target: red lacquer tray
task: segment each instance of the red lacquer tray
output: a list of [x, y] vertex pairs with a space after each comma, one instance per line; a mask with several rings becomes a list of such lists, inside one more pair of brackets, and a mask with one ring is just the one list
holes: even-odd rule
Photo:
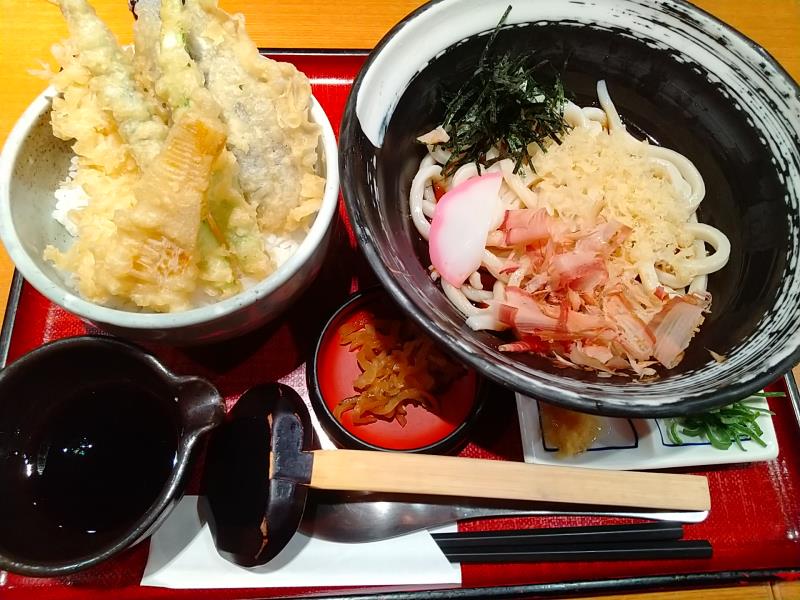
[[[480, 597], [507, 597], [680, 585], [696, 585], [775, 578], [788, 579], [800, 577], [800, 440], [795, 417], [788, 399], [773, 399], [774, 420], [780, 447], [780, 457], [768, 463], [719, 467], [696, 471], [709, 477], [713, 508], [706, 522], [687, 526], [687, 538], [711, 540], [715, 555], [709, 560], [483, 565], [464, 565], [461, 589], [422, 590], [410, 587], [295, 589], [178, 590], [138, 587], [149, 550], [144, 542], [103, 565], [71, 576], [54, 579], [35, 579], [0, 572], [0, 597], [9, 599], [138, 598], [264, 598], [345, 595], [362, 597], [375, 594], [393, 598]], [[246, 336], [218, 346], [183, 350], [156, 346], [149, 347], [175, 372], [205, 376], [218, 387], [230, 407], [249, 386], [269, 380], [280, 380], [305, 393], [304, 365], [326, 320], [353, 290], [376, 282], [349, 232], [345, 211], [340, 207], [340, 217], [328, 260], [319, 278], [290, 313], [278, 322]], [[8, 362], [48, 341], [64, 337], [98, 332], [47, 301], [16, 275], [0, 342], [0, 359], [7, 353]], [[315, 93], [337, 131], [350, 86], [364, 60], [364, 53], [292, 52], [278, 57], [292, 62], [310, 76]], [[497, 388], [492, 391], [485, 411], [462, 455], [501, 460], [523, 460], [513, 394]], [[574, 518], [522, 518], [461, 524], [461, 529], [506, 528], [608, 522], [602, 519]], [[199, 493], [196, 476], [188, 491]], [[773, 388], [786, 389], [783, 380]]]

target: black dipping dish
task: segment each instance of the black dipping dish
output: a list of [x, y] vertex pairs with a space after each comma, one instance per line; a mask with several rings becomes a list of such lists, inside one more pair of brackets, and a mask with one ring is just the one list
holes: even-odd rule
[[401, 426], [398, 422], [382, 420], [369, 424], [353, 424], [349, 411], [343, 414], [341, 423], [334, 415], [334, 410], [339, 401], [354, 394], [353, 381], [361, 372], [356, 359], [357, 352], [342, 344], [340, 329], [344, 324], [359, 324], [373, 318], [407, 319], [382, 288], [371, 288], [355, 294], [333, 314], [325, 326], [306, 369], [307, 384], [313, 408], [323, 428], [335, 444], [343, 448], [442, 454], [455, 453], [466, 443], [471, 428], [480, 417], [486, 387], [477, 373], [468, 369], [442, 393], [437, 395], [438, 405], [434, 413], [422, 407], [408, 406], [407, 425]]
[[[625, 0], [572, 1], [442, 0], [425, 4], [394, 27], [374, 49], [354, 83], [342, 120], [340, 146], [343, 196], [358, 243], [380, 281], [401, 308], [430, 335], [482, 375], [525, 395], [579, 411], [612, 416], [653, 417], [689, 414], [742, 399], [773, 381], [800, 361], [800, 88], [777, 62], [753, 42], [689, 2]], [[475, 70], [489, 36], [508, 6], [512, 9], [494, 44], [496, 54], [528, 55], [533, 63], [546, 60], [563, 73], [565, 91], [577, 104], [597, 106], [596, 83], [604, 79], [623, 121], [633, 134], [679, 152], [693, 162], [705, 180], [706, 195], [698, 211], [699, 220], [723, 231], [732, 244], [728, 265], [709, 276], [708, 288], [713, 297], [711, 311], [677, 368], [660, 370], [658, 380], [642, 381], [627, 377], [602, 378], [591, 372], [555, 366], [549, 359], [528, 353], [503, 353], [497, 347], [508, 339], [488, 331], [473, 332], [428, 273], [428, 248], [409, 218], [408, 191], [426, 148], [415, 139], [443, 122], [446, 93], [455, 93]], [[708, 350], [727, 357], [718, 363]]]
[[225, 403], [211, 384], [200, 378], [174, 375], [153, 356], [132, 345], [106, 337], [78, 337], [56, 341], [37, 348], [0, 372], [0, 491], [0, 569], [32, 576], [59, 576], [90, 567], [109, 558], [150, 535], [182, 497], [184, 481], [194, 447], [202, 435], [223, 421]]

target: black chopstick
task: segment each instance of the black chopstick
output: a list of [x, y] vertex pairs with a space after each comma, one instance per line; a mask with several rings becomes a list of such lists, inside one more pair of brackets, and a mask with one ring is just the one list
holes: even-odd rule
[[696, 559], [711, 558], [713, 549], [707, 540], [672, 541], [654, 540], [638, 542], [586, 544], [571, 545], [559, 544], [544, 546], [471, 548], [467, 547], [442, 549], [449, 562], [468, 563], [533, 562], [600, 561], [674, 559]]
[[673, 522], [656, 522], [618, 525], [565, 527], [534, 529], [490, 531], [483, 531], [467, 533], [447, 533], [433, 534], [433, 538], [441, 549], [454, 548], [477, 548], [527, 545], [582, 544], [666, 540], [677, 540], [683, 537], [683, 527], [681, 523]]
[[707, 540], [681, 540], [683, 533], [683, 525], [675, 522], [655, 522], [619, 525], [567, 527], [519, 530], [484, 531], [467, 533], [433, 534], [433, 538], [450, 562], [469, 563], [587, 561], [682, 559], [699, 559], [712, 557], [712, 547]]

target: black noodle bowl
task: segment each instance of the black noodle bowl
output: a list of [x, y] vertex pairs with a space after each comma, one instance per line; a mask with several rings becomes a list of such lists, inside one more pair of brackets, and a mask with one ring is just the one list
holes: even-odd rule
[[[457, 90], [473, 69], [491, 31], [508, 3], [446, 0], [423, 6], [392, 30], [373, 52], [354, 85], [342, 125], [343, 190], [348, 211], [362, 249], [381, 280], [402, 307], [434, 337], [482, 374], [522, 393], [587, 412], [624, 416], [662, 416], [683, 414], [737, 400], [764, 386], [798, 361], [800, 341], [800, 211], [797, 206], [800, 187], [800, 92], [795, 82], [758, 46], [697, 8], [681, 2], [619, 1], [516, 3], [496, 41], [496, 52], [533, 53], [563, 68], [565, 89], [578, 105], [596, 105], [596, 82], [604, 78], [625, 124], [633, 134], [682, 153], [693, 162], [704, 178], [707, 194], [698, 211], [699, 220], [723, 231], [731, 241], [731, 257], [726, 267], [708, 278], [713, 308], [677, 368], [659, 371], [659, 379], [648, 383], [625, 377], [601, 378], [587, 371], [557, 368], [547, 359], [530, 354], [502, 354], [496, 348], [505, 339], [494, 333], [472, 331], [427, 272], [429, 250], [410, 220], [407, 201], [410, 184], [425, 150], [415, 138], [439, 124], [443, 115], [442, 92]], [[708, 350], [728, 357], [718, 364]], [[402, 49], [414, 46], [413, 58]]]

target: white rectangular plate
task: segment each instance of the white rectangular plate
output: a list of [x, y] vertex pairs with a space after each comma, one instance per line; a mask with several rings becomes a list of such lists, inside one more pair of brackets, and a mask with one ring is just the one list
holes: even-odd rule
[[[647, 470], [720, 464], [768, 461], [778, 457], [778, 444], [771, 416], [766, 414], [757, 420], [763, 431], [764, 448], [752, 440], [743, 441], [744, 452], [734, 445], [727, 450], [719, 450], [712, 447], [710, 443], [693, 438], [685, 438], [686, 443], [679, 446], [672, 443], [667, 434], [669, 419], [634, 419], [601, 417], [603, 429], [602, 433], [589, 450], [577, 456], [562, 458], [543, 436], [537, 400], [516, 393], [522, 441], [525, 461], [529, 463], [623, 470]], [[765, 399], [762, 404], [754, 403], [755, 406], [768, 407]]]

